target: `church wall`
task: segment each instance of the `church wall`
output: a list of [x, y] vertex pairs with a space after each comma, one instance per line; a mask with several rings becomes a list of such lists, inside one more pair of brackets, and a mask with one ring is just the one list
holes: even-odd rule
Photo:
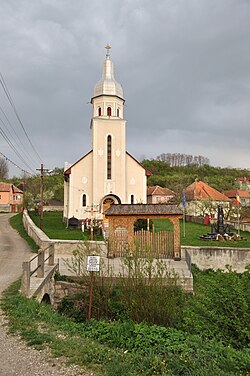
[[147, 203], [147, 183], [146, 179], [145, 170], [142, 166], [131, 157], [130, 157], [127, 153], [126, 158], [127, 181], [126, 204], [127, 203], [131, 203], [131, 195], [134, 195], [135, 200], [134, 203]]
[[[111, 193], [117, 195], [123, 203], [126, 198], [125, 194], [126, 189], [125, 172], [125, 120], [113, 120], [94, 119], [92, 126], [93, 138], [93, 150], [94, 154], [93, 167], [93, 174], [95, 183], [94, 192], [94, 202], [98, 204], [103, 197]], [[111, 179], [107, 179], [107, 138], [110, 134], [112, 141], [112, 164]]]
[[86, 208], [82, 207], [82, 195], [86, 194], [87, 201], [86, 203], [87, 207], [92, 205], [93, 200], [92, 189], [92, 153], [90, 153], [71, 168], [70, 181], [70, 199], [69, 197], [70, 202], [68, 218], [75, 217], [81, 219], [90, 215], [86, 214]]

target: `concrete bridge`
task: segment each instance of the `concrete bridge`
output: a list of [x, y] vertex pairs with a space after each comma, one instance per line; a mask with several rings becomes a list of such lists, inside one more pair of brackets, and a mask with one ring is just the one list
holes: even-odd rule
[[23, 270], [21, 288], [21, 293], [29, 298], [34, 297], [40, 302], [45, 302], [53, 305], [54, 289], [54, 277], [55, 273], [58, 269], [58, 263], [55, 263], [54, 250], [54, 244], [50, 244], [46, 248], [38, 250], [40, 251], [28, 261], [23, 261]]

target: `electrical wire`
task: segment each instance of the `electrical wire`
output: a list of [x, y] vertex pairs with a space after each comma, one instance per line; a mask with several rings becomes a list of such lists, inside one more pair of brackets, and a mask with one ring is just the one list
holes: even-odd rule
[[[26, 149], [23, 143], [19, 137], [15, 129], [12, 125], [10, 121], [2, 107], [0, 105], [0, 110], [4, 116], [6, 122], [2, 119], [0, 117], [0, 120], [5, 127], [8, 132], [8, 133], [17, 144], [17, 140], [18, 141], [20, 145], [19, 144], [20, 149], [22, 152], [31, 163], [34, 164], [34, 162], [31, 155], [30, 154]], [[16, 140], [11, 133], [11, 132], [7, 126], [7, 123], [11, 129], [16, 137]], [[35, 168], [35, 165], [34, 166]]]
[[10, 93], [3, 77], [2, 73], [0, 71], [0, 83], [10, 104], [13, 110], [20, 125], [25, 135], [28, 140], [30, 145], [38, 158], [41, 161], [39, 162], [43, 162], [40, 156], [34, 146], [30, 139], [30, 138], [27, 133], [21, 120], [14, 103]]
[[28, 174], [32, 176], [34, 175], [29, 172], [23, 169], [14, 162], [11, 160], [5, 155], [1, 152], [0, 151], [0, 155], [2, 155], [6, 160], [7, 161], [9, 162], [24, 173]]

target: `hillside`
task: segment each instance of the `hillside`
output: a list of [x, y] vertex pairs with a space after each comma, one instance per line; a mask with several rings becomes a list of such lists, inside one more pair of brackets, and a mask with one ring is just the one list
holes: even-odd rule
[[182, 191], [196, 179], [196, 178], [203, 181], [219, 191], [239, 188], [239, 183], [237, 178], [242, 177], [250, 177], [250, 169], [225, 168], [215, 167], [209, 165], [197, 166], [192, 165], [188, 166], [175, 166], [171, 167], [165, 162], [157, 160], [143, 160], [142, 164], [146, 169], [150, 171], [151, 175], [148, 179], [148, 185], [159, 185], [163, 187], [166, 187], [176, 192], [178, 196], [182, 196]]

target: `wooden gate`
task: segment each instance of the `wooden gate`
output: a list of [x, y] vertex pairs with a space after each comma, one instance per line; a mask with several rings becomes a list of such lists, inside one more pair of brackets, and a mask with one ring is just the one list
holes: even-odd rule
[[143, 230], [136, 231], [134, 237], [135, 243], [137, 247], [139, 252], [142, 256], [147, 254], [155, 258], [174, 258], [174, 233], [170, 231], [161, 231], [156, 233], [148, 231], [141, 229]]
[[[174, 233], [169, 231], [161, 231], [156, 233], [148, 231], [141, 229], [143, 230], [136, 231], [134, 235], [134, 242], [137, 255], [140, 257], [150, 256], [154, 258], [174, 258]], [[123, 228], [116, 228], [113, 238], [109, 238], [108, 247], [108, 257], [124, 257], [129, 250], [127, 229]], [[132, 248], [129, 252], [133, 252]]]
[[123, 257], [127, 254], [128, 250], [128, 233], [126, 228], [125, 228], [120, 227], [115, 230], [114, 235], [115, 236], [109, 236], [108, 243], [108, 257]]

